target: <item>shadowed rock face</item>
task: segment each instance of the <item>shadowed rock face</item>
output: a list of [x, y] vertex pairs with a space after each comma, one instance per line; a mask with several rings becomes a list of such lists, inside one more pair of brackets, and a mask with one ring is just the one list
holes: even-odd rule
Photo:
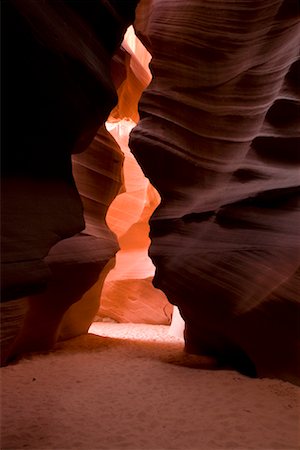
[[134, 12], [137, 1], [124, 2], [116, 0], [106, 4], [100, 2], [52, 1], [38, 2], [27, 0], [13, 0], [2, 4], [4, 42], [2, 51], [3, 73], [3, 134], [2, 157], [3, 188], [2, 259], [4, 269], [2, 301], [16, 298], [32, 293], [50, 277], [49, 269], [43, 260], [52, 246], [60, 240], [73, 235], [84, 228], [81, 203], [72, 177], [71, 153], [77, 153], [86, 149], [118, 99], [110, 75], [111, 57], [120, 44], [126, 28], [134, 20]]
[[[107, 227], [105, 221], [106, 210], [120, 188], [123, 157], [116, 142], [102, 130], [94, 137], [116, 103], [117, 97], [110, 71], [112, 56], [121, 43], [125, 31], [133, 19], [137, 1], [120, 1], [100, 2], [11, 0], [2, 4], [4, 42], [2, 50], [3, 79], [2, 208], [2, 302], [20, 298], [30, 306], [14, 352], [49, 348], [55, 341], [62, 316], [71, 304], [77, 301], [94, 286], [93, 296], [98, 302], [103, 281], [102, 270], [113, 257], [118, 249], [116, 238]], [[86, 331], [97, 309], [93, 305], [94, 312], [83, 318], [84, 325], [76, 324], [76, 333]], [[84, 152], [89, 146], [88, 152], [75, 156], [73, 164], [79, 194], [73, 180], [71, 154]], [[61, 333], [68, 336], [73, 334], [68, 323]], [[9, 311], [10, 321], [14, 320], [9, 307]], [[25, 311], [23, 304], [17, 310]], [[11, 331], [9, 339], [15, 338]], [[86, 220], [85, 233], [79, 234], [85, 227]], [[18, 329], [12, 325], [9, 329]]]
[[194, 0], [183, 2], [154, 0], [141, 3], [138, 8], [135, 26], [139, 37], [152, 54], [151, 69], [154, 78], [140, 100], [140, 122], [131, 134], [130, 146], [147, 176], [163, 198], [150, 222], [152, 243], [150, 253], [156, 268], [154, 284], [165, 292], [172, 303], [178, 305], [186, 323], [186, 346], [188, 351], [213, 355], [247, 373], [279, 377], [299, 382], [299, 321], [300, 315], [298, 270], [300, 265], [299, 208], [299, 97], [296, 89], [299, 66], [298, 58], [300, 37], [298, 5], [292, 1], [238, 2]]
[[[233, 2], [212, 0], [143, 0], [137, 9], [136, 30], [153, 57], [151, 67], [153, 79], [140, 101], [140, 122], [131, 134], [131, 146], [146, 175], [160, 193], [162, 201], [151, 219], [151, 256], [156, 266], [155, 284], [178, 306], [186, 322], [185, 336], [187, 351], [215, 356], [224, 364], [230, 364], [251, 375], [275, 376], [299, 383], [299, 276], [300, 255], [299, 222], [299, 97], [297, 91], [299, 76], [299, 12], [295, 0], [277, 0]], [[106, 209], [119, 188], [122, 158], [114, 144], [95, 136], [117, 100], [110, 72], [111, 57], [120, 44], [126, 27], [133, 21], [136, 1], [113, 0], [101, 2], [11, 0], [2, 4], [5, 44], [2, 51], [3, 75], [3, 143], [2, 260], [4, 268], [2, 300], [22, 299], [8, 311], [15, 310], [18, 324], [8, 327], [12, 341], [25, 313], [25, 323], [11, 353], [52, 346], [59, 332], [66, 337], [79, 333], [83, 332], [97, 308], [93, 303], [87, 312], [85, 300], [99, 298], [105, 271], [111, 267], [117, 244], [104, 222]], [[78, 320], [78, 310], [68, 310], [63, 325], [61, 320], [68, 307], [81, 298], [84, 324]], [[113, 79], [125, 99], [124, 70]], [[99, 180], [110, 167], [113, 173], [111, 182]], [[73, 179], [71, 157], [75, 153], [73, 165], [82, 204]], [[114, 113], [131, 110], [125, 101]], [[132, 75], [130, 86], [142, 86]], [[82, 202], [85, 209], [86, 230], [80, 234], [84, 227]], [[103, 157], [100, 164], [94, 157], [99, 152]], [[47, 291], [32, 295], [47, 285]], [[106, 188], [99, 195], [98, 184]]]

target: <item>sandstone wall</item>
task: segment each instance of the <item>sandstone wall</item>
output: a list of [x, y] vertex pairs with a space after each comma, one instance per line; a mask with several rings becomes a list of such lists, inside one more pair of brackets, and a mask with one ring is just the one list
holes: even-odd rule
[[[11, 357], [26, 350], [51, 348], [60, 334], [62, 338], [85, 332], [97, 308], [104, 277], [114, 263], [113, 258], [118, 248], [116, 238], [105, 225], [106, 210], [122, 184], [121, 166], [123, 158], [115, 142], [100, 128], [112, 109], [113, 121], [128, 117], [141, 120], [132, 132], [130, 145], [145, 174], [160, 194], [161, 202], [150, 220], [151, 256], [156, 267], [154, 282], [179, 309], [186, 322], [185, 335], [187, 352], [211, 354], [223, 365], [230, 365], [250, 375], [275, 376], [299, 383], [299, 268], [300, 264], [299, 209], [299, 6], [295, 0], [275, 0], [234, 2], [214, 0], [141, 0], [136, 13], [135, 29], [152, 56], [150, 67], [153, 77], [140, 102], [138, 113], [129, 99], [137, 100], [147, 77], [127, 48], [119, 49], [113, 61], [112, 56], [120, 46], [126, 28], [133, 20], [137, 1], [97, 2], [12, 0], [3, 4], [5, 42], [2, 53], [4, 72], [3, 106], [2, 219], [2, 308], [7, 326], [4, 357], [8, 348]], [[72, 172], [71, 154], [75, 154], [73, 168], [77, 181], [76, 189]], [[123, 235], [125, 244], [133, 228]], [[120, 100], [117, 107], [116, 85]]]
[[152, 55], [151, 68], [153, 79], [140, 100], [140, 122], [131, 134], [130, 146], [147, 176], [161, 195], [162, 201], [150, 221], [152, 242], [150, 253], [156, 267], [154, 284], [165, 292], [172, 303], [178, 305], [186, 323], [186, 346], [188, 351], [213, 355], [225, 364], [232, 364], [246, 373], [281, 377], [299, 381], [299, 266], [300, 262], [299, 215], [299, 92], [299, 10], [296, 2], [281, 0], [241, 2], [191, 0], [184, 2], [151, 0], [139, 3], [135, 25], [138, 35]]
[[[24, 320], [23, 328], [12, 353], [51, 346], [55, 341], [64, 312], [96, 284], [100, 290], [99, 274], [119, 248], [116, 239], [106, 226], [104, 217], [107, 207], [119, 190], [122, 158], [118, 152], [116, 143], [99, 142], [99, 135], [93, 140], [95, 135], [117, 102], [117, 95], [110, 72], [112, 56], [121, 43], [126, 29], [133, 20], [137, 1], [115, 1], [111, 4], [96, 2], [11, 0], [2, 4], [4, 42], [2, 47], [3, 79], [3, 88], [2, 204], [2, 301], [25, 301], [29, 308]], [[73, 179], [71, 156], [87, 149], [92, 144], [87, 154], [75, 158], [79, 189], [83, 202], [83, 206]], [[5, 311], [12, 310], [3, 303], [2, 321], [6, 320]], [[79, 234], [84, 228], [83, 207], [87, 224], [85, 232]], [[95, 194], [95, 186], [99, 182], [103, 189]], [[99, 172], [99, 164], [105, 176]], [[86, 197], [87, 184], [90, 190]], [[10, 313], [10, 321], [15, 321]], [[10, 334], [10, 342], [15, 337]]]

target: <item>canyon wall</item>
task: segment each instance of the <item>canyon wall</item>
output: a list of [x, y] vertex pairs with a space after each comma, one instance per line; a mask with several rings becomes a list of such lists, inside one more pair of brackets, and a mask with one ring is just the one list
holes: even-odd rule
[[[169, 324], [170, 322], [173, 308], [162, 291], [154, 288], [152, 282], [155, 269], [148, 255], [148, 249], [150, 244], [149, 233], [149, 219], [160, 202], [160, 197], [143, 173], [131, 152], [128, 146], [129, 133], [136, 124], [127, 118], [121, 119], [119, 115], [119, 120], [111, 117], [106, 125], [108, 129], [120, 146], [125, 156], [123, 167], [123, 185], [120, 193], [110, 205], [106, 218], [108, 226], [116, 235], [118, 239], [120, 250], [117, 254], [115, 267], [111, 270], [106, 278], [101, 295], [100, 309], [95, 320], [107, 320], [111, 319], [120, 322], [161, 324]], [[122, 91], [119, 95], [119, 107], [123, 102], [124, 85]], [[134, 99], [131, 99], [130, 105], [133, 111]], [[137, 114], [137, 100], [136, 103], [135, 114]]]
[[[2, 237], [1, 241], [2, 265], [1, 311], [3, 342], [2, 357], [30, 350], [51, 348], [57, 338], [62, 318], [69, 306], [90, 293], [98, 302], [103, 278], [102, 269], [108, 264], [111, 268], [118, 246], [116, 238], [105, 225], [105, 212], [121, 185], [121, 169], [123, 157], [114, 139], [103, 131], [98, 131], [117, 102], [117, 94], [111, 74], [112, 56], [119, 47], [128, 26], [133, 20], [137, 1], [96, 2], [11, 0], [2, 4], [2, 31], [5, 38], [2, 43], [3, 84], [2, 163]], [[64, 336], [84, 331], [97, 309], [94, 299], [82, 325], [75, 323], [74, 331], [68, 319], [62, 332]], [[73, 165], [81, 198], [73, 180], [71, 154], [75, 154]], [[14, 340], [14, 347], [8, 350]]]
[[[296, 0], [277, 0], [232, 2], [215, 0], [141, 0], [136, 11], [135, 30], [153, 57], [150, 66], [153, 78], [143, 95], [137, 113], [136, 103], [148, 77], [139, 77], [131, 64], [139, 65], [128, 49], [120, 47], [125, 30], [133, 20], [137, 1], [96, 2], [12, 0], [2, 4], [3, 28], [6, 38], [2, 53], [3, 71], [2, 230], [2, 319], [4, 323], [4, 359], [29, 350], [51, 348], [58, 337], [65, 338], [85, 332], [98, 308], [104, 278], [113, 265], [118, 245], [115, 235], [106, 227], [105, 219], [108, 207], [123, 184], [122, 171], [123, 157], [117, 144], [102, 127], [111, 112], [111, 121], [129, 118], [139, 122], [131, 134], [130, 146], [144, 172], [160, 195], [161, 201], [150, 221], [151, 257], [156, 267], [154, 283], [180, 311], [185, 321], [186, 351], [215, 356], [222, 367], [232, 366], [249, 375], [275, 376], [299, 383], [300, 257], [299, 216], [299, 8]], [[125, 248], [140, 226], [145, 228], [144, 211], [141, 207], [141, 220], [118, 237]], [[141, 291], [150, 295], [149, 278]]]
[[299, 236], [299, 88], [299, 10], [297, 2], [281, 0], [241, 2], [191, 0], [186, 2], [150, 0], [140, 3], [137, 9], [135, 27], [138, 36], [152, 54], [151, 68], [153, 79], [141, 98], [139, 109], [141, 120], [131, 134], [130, 147], [147, 176], [161, 196], [161, 203], [151, 218], [151, 240], [150, 255], [156, 267], [154, 285], [164, 291], [172, 303], [178, 306], [186, 324], [185, 335], [187, 351], [215, 356], [222, 365], [231, 365], [250, 375], [275, 376], [299, 382], [299, 321], [300, 315], [299, 292], [300, 241]]
[[143, 91], [150, 82], [152, 77], [148, 65], [152, 57], [137, 38], [132, 26], [127, 29], [121, 46], [115, 54], [112, 61], [112, 76], [118, 93], [118, 103], [111, 113], [105, 126], [119, 145], [124, 155], [124, 161], [122, 175], [122, 186], [119, 194], [111, 204], [106, 216], [106, 221], [110, 229], [116, 234], [121, 250], [117, 253], [115, 266], [106, 277], [101, 296], [100, 308], [94, 320], [114, 320], [118, 322], [165, 324], [170, 323], [173, 308], [162, 291], [154, 288], [152, 282], [155, 268], [148, 256], [148, 249], [150, 244], [149, 233], [149, 218], [160, 202], [160, 197], [143, 173], [131, 152], [128, 146], [129, 133], [139, 120], [138, 103]]

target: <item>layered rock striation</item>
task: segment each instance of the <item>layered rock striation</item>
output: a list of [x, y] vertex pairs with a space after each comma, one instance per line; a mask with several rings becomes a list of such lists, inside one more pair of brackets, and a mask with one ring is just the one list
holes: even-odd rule
[[[2, 291], [1, 300], [5, 302], [19, 299], [22, 304], [16, 311], [28, 310], [19, 341], [23, 349], [31, 350], [36, 346], [47, 347], [55, 341], [64, 311], [96, 284], [99, 293], [100, 273], [118, 250], [117, 240], [104, 223], [106, 209], [120, 188], [122, 157], [116, 143], [102, 132], [94, 137], [116, 103], [117, 96], [111, 73], [111, 58], [122, 41], [126, 28], [133, 20], [137, 1], [96, 2], [11, 0], [2, 4], [4, 41], [2, 47], [3, 77], [2, 214]], [[8, 311], [12, 324], [14, 320], [10, 307], [3, 303], [3, 322]], [[9, 340], [13, 341], [18, 329], [13, 324], [9, 327]], [[71, 154], [76, 154], [73, 165], [81, 200], [73, 178]], [[18, 323], [23, 323], [18, 312]], [[35, 333], [30, 332], [35, 322]], [[78, 155], [89, 147], [88, 152]], [[85, 210], [85, 222], [83, 215], [83, 206]]]
[[[116, 264], [106, 277], [101, 296], [100, 308], [94, 320], [114, 320], [118, 322], [149, 323], [154, 324], [169, 324], [173, 308], [162, 291], [154, 288], [152, 282], [154, 271], [154, 267], [147, 254], [150, 242], [149, 235], [149, 218], [160, 202], [160, 197], [143, 173], [131, 152], [128, 146], [129, 133], [139, 120], [138, 103], [142, 93], [151, 80], [151, 74], [148, 66], [151, 56], [145, 48], [137, 38], [131, 25], [127, 30], [121, 45], [112, 59], [111, 72], [117, 90], [118, 102], [116, 106], [112, 111], [106, 123], [106, 128], [119, 145], [124, 155], [124, 163], [122, 169], [122, 184], [119, 194], [110, 205], [106, 217], [107, 226], [117, 235], [120, 250], [116, 256]], [[90, 187], [88, 183], [86, 191], [88, 196]], [[103, 189], [102, 183], [98, 183], [97, 187]], [[95, 217], [99, 204], [93, 211]], [[79, 156], [84, 157], [85, 153]]]
[[[153, 287], [152, 281], [154, 273], [154, 267], [148, 255], [148, 249], [150, 244], [149, 233], [149, 219], [160, 202], [160, 197], [142, 171], [128, 147], [128, 139], [129, 133], [136, 124], [131, 120], [120, 120], [105, 124], [112, 135], [117, 141], [125, 156], [123, 167], [123, 183], [121, 192], [110, 205], [106, 218], [107, 223], [111, 230], [115, 232], [118, 238], [120, 249], [116, 256], [116, 264], [106, 278], [101, 297], [100, 308], [98, 314], [99, 319], [110, 318], [119, 322], [162, 324], [169, 324], [172, 312], [172, 306], [161, 291]], [[122, 93], [119, 99], [121, 107], [124, 89], [122, 89]]]
[[[24, 351], [51, 348], [59, 335], [64, 338], [85, 332], [98, 307], [104, 277], [113, 264], [118, 245], [115, 237], [105, 224], [107, 208], [123, 183], [121, 169], [123, 158], [118, 147], [101, 126], [117, 102], [117, 89], [120, 101], [111, 114], [114, 121], [125, 118], [141, 119], [131, 134], [131, 146], [144, 172], [161, 196], [161, 202], [151, 218], [151, 256], [156, 266], [155, 283], [179, 309], [185, 321], [186, 351], [214, 356], [223, 366], [230, 365], [250, 375], [275, 376], [299, 383], [300, 257], [299, 216], [299, 49], [300, 45], [299, 8], [296, 0], [277, 0], [232, 2], [215, 0], [142, 0], [137, 9], [135, 30], [152, 55], [151, 68], [153, 79], [141, 98], [138, 115], [135, 104], [149, 76], [129, 48], [121, 47], [112, 62], [112, 56], [121, 43], [126, 28], [133, 20], [137, 0], [100, 2], [11, 0], [2, 4], [4, 41], [2, 52], [3, 75], [2, 228], [2, 318], [4, 322], [5, 359]], [[132, 238], [140, 228], [145, 228], [145, 205], [137, 204], [129, 212], [138, 219], [128, 228], [120, 221], [122, 245], [140, 244]], [[112, 291], [132, 292], [132, 286], [123, 284]], [[140, 290], [150, 296], [149, 276]], [[147, 188], [144, 196], [152, 199], [153, 192]]]
[[141, 98], [139, 109], [141, 120], [131, 134], [130, 147], [147, 176], [161, 196], [161, 203], [151, 218], [151, 240], [150, 254], [156, 267], [154, 282], [179, 309], [186, 322], [185, 337], [187, 351], [217, 356], [221, 364], [231, 364], [247, 374], [280, 377], [300, 383], [299, 350], [299, 319], [300, 315], [299, 292], [300, 239], [299, 234], [299, 137], [300, 131], [299, 108], [299, 45], [300, 41], [299, 12], [297, 2], [281, 0], [235, 2], [190, 0], [185, 2], [153, 0], [141, 2], [137, 10], [135, 27], [139, 37], [152, 55], [151, 68], [153, 79]]

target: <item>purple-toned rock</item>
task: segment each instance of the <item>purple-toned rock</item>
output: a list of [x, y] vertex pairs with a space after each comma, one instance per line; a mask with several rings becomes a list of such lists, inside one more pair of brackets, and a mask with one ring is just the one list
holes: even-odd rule
[[187, 351], [216, 356], [222, 364], [230, 364], [251, 375], [274, 376], [300, 383], [299, 362], [299, 319], [300, 315], [298, 271], [300, 263], [299, 164], [299, 63], [298, 59], [300, 38], [298, 2], [281, 0], [275, 1], [234, 3], [225, 1], [164, 1], [154, 0], [139, 3], [135, 25], [138, 35], [152, 55], [151, 68], [153, 79], [140, 100], [140, 122], [131, 134], [130, 145], [145, 173], [163, 199], [150, 221], [152, 242], [150, 253], [156, 267], [155, 285], [166, 293], [170, 301], [178, 306], [186, 322], [185, 338]]

